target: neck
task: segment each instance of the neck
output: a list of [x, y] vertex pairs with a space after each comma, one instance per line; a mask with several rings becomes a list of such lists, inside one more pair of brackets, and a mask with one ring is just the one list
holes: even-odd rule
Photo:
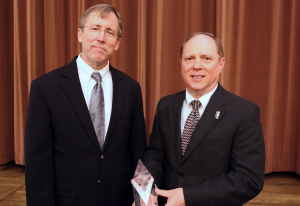
[[90, 61], [86, 58], [84, 57], [86, 56], [81, 53], [80, 58], [81, 56], [81, 59], [93, 69], [97, 71], [99, 71], [103, 69], [108, 63], [108, 60], [104, 61], [106, 62], [95, 63], [91, 61]]

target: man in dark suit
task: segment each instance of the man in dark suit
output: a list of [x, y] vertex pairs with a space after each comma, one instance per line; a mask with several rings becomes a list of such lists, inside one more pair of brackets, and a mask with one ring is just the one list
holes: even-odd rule
[[133, 195], [130, 180], [133, 176], [138, 161], [146, 150], [146, 137], [142, 98], [140, 85], [128, 76], [112, 67], [109, 63], [109, 58], [114, 51], [118, 49], [122, 35], [122, 21], [118, 12], [112, 7], [108, 5], [96, 5], [85, 11], [79, 22], [78, 39], [82, 44], [82, 53], [68, 64], [38, 78], [32, 82], [31, 86], [25, 134], [25, 155], [26, 165], [25, 169], [27, 206], [52, 206], [57, 205], [68, 206], [131, 205], [133, 201]]
[[220, 74], [225, 62], [222, 46], [219, 40], [211, 34], [199, 32], [192, 35], [184, 42], [181, 48], [181, 73], [186, 85], [186, 90], [175, 94], [164, 97], [158, 103], [148, 150], [144, 155], [143, 161], [160, 189], [155, 191], [160, 195], [159, 205], [163, 205], [167, 202], [166, 206], [181, 205], [194, 206], [203, 205], [207, 206], [212, 205], [241, 205], [254, 197], [261, 191], [263, 187], [265, 156], [264, 141], [261, 125], [259, 121], [260, 111], [257, 105], [227, 91], [218, 83]]

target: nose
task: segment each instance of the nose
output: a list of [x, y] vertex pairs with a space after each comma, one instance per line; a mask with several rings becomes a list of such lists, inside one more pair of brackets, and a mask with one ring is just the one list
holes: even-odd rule
[[201, 65], [202, 67], [201, 62], [201, 61], [198, 57], [197, 59], [196, 57], [194, 65], [194, 69], [201, 69]]
[[105, 31], [103, 30], [99, 30], [99, 33], [97, 37], [97, 40], [101, 42], [105, 42]]

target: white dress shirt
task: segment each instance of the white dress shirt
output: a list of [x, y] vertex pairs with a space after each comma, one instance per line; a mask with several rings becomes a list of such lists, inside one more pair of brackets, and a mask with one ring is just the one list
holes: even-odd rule
[[112, 99], [113, 89], [112, 78], [111, 73], [109, 69], [109, 61], [108, 63], [104, 68], [99, 71], [97, 71], [93, 69], [86, 63], [82, 60], [81, 55], [82, 54], [79, 54], [77, 59], [76, 59], [79, 77], [82, 89], [87, 106], [89, 109], [89, 104], [93, 87], [96, 85], [96, 81], [92, 78], [91, 77], [92, 73], [97, 72], [101, 73], [102, 79], [102, 85], [104, 94], [105, 112], [105, 131], [104, 138], [105, 140], [110, 120], [112, 108]]
[[[190, 104], [193, 100], [195, 100], [186, 88], [186, 98], [184, 99], [181, 114], [181, 137], [183, 132], [184, 126], [185, 124], [189, 114], [190, 114], [193, 108], [192, 107]], [[211, 97], [217, 88], [218, 87], [218, 83], [215, 88], [211, 91], [198, 99], [201, 103], [200, 108], [199, 106], [200, 119], [204, 112], [207, 105]]]

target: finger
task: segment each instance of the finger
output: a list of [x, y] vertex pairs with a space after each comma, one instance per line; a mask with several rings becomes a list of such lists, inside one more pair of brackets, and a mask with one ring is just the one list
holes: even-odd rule
[[158, 195], [166, 197], [169, 197], [169, 191], [164, 190], [160, 189], [155, 189], [155, 191]]
[[132, 205], [133, 206], [135, 206], [135, 200]]

